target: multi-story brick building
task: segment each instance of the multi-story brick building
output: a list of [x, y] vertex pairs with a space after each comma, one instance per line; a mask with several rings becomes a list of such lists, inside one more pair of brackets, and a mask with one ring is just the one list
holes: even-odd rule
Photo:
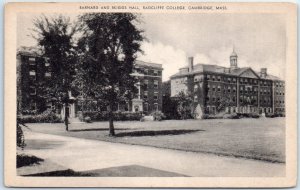
[[163, 69], [161, 64], [151, 63], [140, 61], [136, 61], [135, 63], [135, 67], [134, 71], [131, 75], [137, 77], [138, 81], [136, 85], [138, 89], [138, 92], [135, 97], [132, 101], [131, 110], [134, 112], [138, 111], [142, 111], [147, 114], [152, 112], [155, 111], [161, 111], [162, 109], [162, 71]]
[[50, 65], [47, 61], [47, 59], [42, 58], [39, 51], [35, 48], [21, 47], [17, 53], [17, 102], [18, 110], [25, 110], [29, 112], [41, 112], [52, 106], [51, 101], [47, 101], [43, 98], [42, 94], [42, 90], [40, 89], [38, 84], [42, 85], [44, 83], [51, 79], [51, 70]]
[[222, 67], [217, 65], [199, 64], [194, 65], [192, 56], [188, 60], [188, 66], [179, 69], [179, 72], [171, 76], [171, 96], [173, 97], [177, 96], [179, 92], [183, 91], [184, 93], [189, 94], [193, 97], [195, 104], [201, 106], [201, 111], [206, 113], [215, 114], [221, 110], [231, 113], [237, 112], [242, 113], [266, 113], [285, 114], [284, 93], [284, 81], [274, 76], [268, 74], [266, 68], [262, 68], [260, 72], [255, 72], [249, 67], [238, 68], [238, 57], [234, 50], [230, 57], [230, 68]]
[[[21, 47], [17, 53], [17, 84], [18, 110], [27, 110], [30, 112], [41, 112], [49, 108], [54, 106], [54, 103], [44, 98], [42, 90], [39, 86], [51, 79], [51, 66], [47, 61], [47, 59], [40, 56], [40, 52], [34, 48]], [[134, 65], [134, 72], [131, 74], [139, 80], [136, 84], [138, 91], [135, 97], [131, 101], [115, 106], [114, 110], [140, 112], [149, 113], [156, 110], [161, 110], [162, 104], [162, 94], [161, 90], [162, 86], [162, 64], [149, 63], [140, 61], [136, 61]], [[85, 101], [93, 102], [89, 104], [84, 105], [90, 105], [94, 108], [85, 108], [92, 111], [96, 108], [92, 106], [97, 106], [102, 107], [95, 100], [91, 99], [85, 100], [79, 97], [74, 102], [70, 104], [69, 111], [71, 117], [75, 117], [77, 111], [82, 111], [82, 103]], [[73, 98], [71, 92], [69, 95]], [[62, 108], [55, 108], [60, 110]], [[102, 109], [97, 110], [103, 110], [103, 106]]]

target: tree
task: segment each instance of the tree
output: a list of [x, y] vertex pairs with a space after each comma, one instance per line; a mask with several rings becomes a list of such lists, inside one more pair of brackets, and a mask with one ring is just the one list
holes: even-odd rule
[[142, 34], [142, 30], [138, 29], [136, 25], [140, 22], [137, 14], [127, 13], [89, 13], [80, 16], [81, 28], [83, 32], [82, 38], [79, 41], [78, 46], [80, 49], [83, 56], [80, 72], [81, 72], [81, 80], [83, 83], [83, 91], [87, 96], [92, 97], [106, 105], [107, 107], [109, 118], [109, 136], [115, 136], [113, 121], [113, 106], [118, 103], [130, 100], [133, 96], [137, 89], [134, 85], [136, 81], [132, 75], [134, 67], [134, 63], [138, 52], [141, 52], [140, 45], [144, 38]]
[[186, 95], [182, 90], [177, 96], [178, 105], [177, 107], [177, 111], [180, 116], [181, 119], [186, 119], [193, 118], [193, 112], [194, 108], [193, 103], [193, 98], [188, 94]]
[[76, 63], [76, 58], [75, 43], [73, 38], [76, 33], [78, 29], [77, 25], [72, 25], [69, 18], [61, 15], [49, 18], [44, 15], [40, 17], [33, 20], [34, 28], [33, 30], [35, 34], [31, 35], [37, 40], [38, 44], [42, 52], [42, 56], [48, 61], [51, 66], [51, 80], [43, 81], [39, 84], [40, 90], [44, 92], [41, 98], [47, 100], [51, 100], [55, 101], [59, 105], [65, 105], [65, 116], [64, 121], [67, 132], [68, 130], [68, 116], [67, 112], [69, 101], [69, 93], [71, 90], [71, 82], [73, 82]]

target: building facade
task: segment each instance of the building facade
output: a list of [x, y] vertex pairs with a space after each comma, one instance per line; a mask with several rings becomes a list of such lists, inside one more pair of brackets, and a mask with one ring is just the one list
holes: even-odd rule
[[162, 73], [163, 69], [161, 64], [151, 63], [140, 61], [136, 61], [134, 71], [131, 75], [136, 77], [138, 81], [136, 84], [137, 90], [138, 88], [138, 93], [137, 93], [132, 101], [131, 110], [134, 112], [141, 111], [145, 113], [146, 114], [148, 114], [154, 111], [161, 111], [162, 109]]
[[18, 50], [17, 55], [17, 104], [18, 110], [25, 110], [25, 112], [33, 113], [36, 112], [41, 112], [52, 106], [51, 101], [47, 101], [43, 98], [42, 94], [42, 90], [38, 86], [51, 80], [51, 69], [50, 64], [46, 61], [48, 60], [41, 57], [39, 52], [36, 48], [31, 48], [23, 47]]
[[281, 115], [285, 115], [285, 104], [284, 100], [285, 88], [285, 82], [277, 77], [268, 74], [266, 68], [262, 68], [260, 72], [255, 72], [249, 67], [238, 68], [238, 57], [234, 50], [229, 59], [230, 61], [230, 67], [222, 67], [217, 65], [199, 64], [194, 65], [192, 57], [188, 58], [188, 66], [180, 69], [175, 75], [171, 76], [171, 96], [176, 97], [181, 92], [193, 96], [195, 104], [200, 106], [202, 111], [209, 114], [215, 114], [222, 111], [229, 113], [271, 113]]
[[[49, 108], [56, 109], [63, 115], [64, 109], [54, 107], [55, 104], [49, 100], [45, 99], [41, 88], [38, 87], [51, 80], [51, 66], [47, 61], [47, 59], [40, 56], [40, 52], [34, 48], [23, 47], [18, 50], [17, 55], [17, 100], [18, 110], [22, 110], [29, 113], [39, 113], [44, 111]], [[139, 81], [135, 84], [138, 90], [138, 92], [132, 100], [123, 104], [116, 104], [113, 111], [123, 111], [151, 113], [151, 112], [162, 109], [162, 94], [161, 90], [162, 86], [162, 64], [150, 63], [140, 61], [136, 61], [134, 65], [134, 72], [131, 74]], [[103, 111], [105, 110], [97, 101], [90, 98], [85, 100], [81, 96], [77, 97], [72, 96], [71, 92], [69, 92], [69, 97], [74, 101], [69, 106], [69, 111], [70, 117], [76, 117], [78, 111], [91, 110], [96, 110]]]

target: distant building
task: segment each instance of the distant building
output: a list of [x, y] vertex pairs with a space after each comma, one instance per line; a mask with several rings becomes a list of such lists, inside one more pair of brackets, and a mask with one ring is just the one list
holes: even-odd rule
[[171, 96], [173, 97], [177, 96], [179, 92], [183, 91], [184, 93], [189, 94], [193, 97], [195, 104], [201, 106], [204, 113], [215, 114], [223, 108], [228, 113], [272, 113], [285, 115], [285, 82], [277, 77], [268, 74], [266, 68], [262, 68], [260, 72], [255, 72], [249, 67], [238, 68], [238, 57], [234, 50], [230, 56], [230, 68], [222, 67], [217, 65], [199, 64], [194, 65], [193, 61], [193, 57], [188, 58], [188, 66], [179, 69], [179, 72], [171, 76]]
[[136, 85], [138, 89], [138, 92], [135, 97], [132, 101], [132, 105], [130, 111], [137, 112], [137, 111], [141, 111], [147, 114], [152, 112], [155, 111], [161, 111], [162, 109], [162, 71], [163, 69], [161, 64], [151, 63], [141, 61], [137, 61], [136, 60], [134, 68], [135, 67], [133, 74], [132, 72], [132, 76], [134, 76], [138, 79], [138, 83]]
[[[41, 54], [36, 48], [22, 47], [17, 51], [17, 98], [18, 110], [26, 110], [26, 112], [31, 113], [37, 112], [38, 113], [45, 111], [47, 108], [51, 108], [61, 110], [61, 108], [55, 107], [53, 100], [49, 100], [44, 98], [42, 90], [39, 86], [51, 80], [51, 66], [47, 61], [47, 59], [40, 56]], [[138, 112], [143, 112], [147, 114], [153, 111], [162, 109], [162, 94], [161, 90], [162, 86], [162, 64], [150, 63], [140, 61], [136, 61], [134, 65], [134, 72], [131, 74], [139, 80], [136, 84], [138, 91], [133, 100], [120, 105], [116, 104], [114, 110]], [[74, 99], [74, 103], [70, 104], [69, 111], [71, 117], [76, 117], [78, 111], [86, 110], [105, 110], [106, 108], [101, 107], [97, 101], [90, 98], [84, 100], [81, 95], [78, 98], [74, 97], [69, 92], [69, 96]]]

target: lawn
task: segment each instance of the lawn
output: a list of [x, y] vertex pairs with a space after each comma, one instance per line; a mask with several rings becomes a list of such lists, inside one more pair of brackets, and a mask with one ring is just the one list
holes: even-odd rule
[[33, 131], [43, 133], [91, 139], [130, 144], [141, 145], [172, 149], [197, 152], [207, 153], [225, 156], [230, 156], [274, 162], [285, 163], [285, 118], [261, 118], [259, 119], [240, 119], [236, 120], [226, 119], [200, 120], [170, 120], [158, 122], [141, 122], [137, 121], [115, 122], [116, 133], [117, 137], [108, 137], [108, 122], [101, 122], [77, 124], [70, 124], [69, 128], [70, 132], [65, 132], [63, 124], [27, 124]]

